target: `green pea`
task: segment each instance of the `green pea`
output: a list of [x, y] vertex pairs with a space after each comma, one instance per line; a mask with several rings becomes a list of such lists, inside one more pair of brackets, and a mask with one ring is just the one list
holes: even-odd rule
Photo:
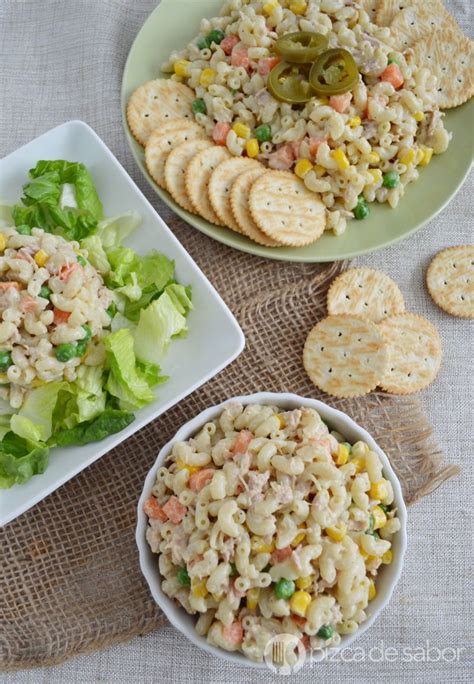
[[225, 37], [225, 33], [221, 30], [219, 29], [215, 29], [210, 32], [207, 37], [207, 42], [210, 48], [213, 42], [214, 43], [218, 45], [220, 45], [220, 44]]
[[87, 265], [87, 261], [86, 260], [82, 255], [78, 255], [77, 257], [77, 261], [80, 265], [84, 267]]
[[205, 102], [204, 99], [196, 99], [192, 104], [192, 108], [194, 113], [201, 113], [206, 114], [207, 112], [207, 107]]
[[0, 372], [5, 372], [12, 364], [11, 354], [9, 351], [5, 350], [1, 350], [0, 353]]
[[322, 639], [327, 640], [331, 638], [334, 634], [335, 631], [333, 626], [331, 625], [323, 625], [319, 630], [317, 633], [317, 636]]
[[383, 176], [383, 186], [387, 188], [394, 188], [400, 183], [400, 178], [399, 174], [395, 171], [387, 171]]
[[362, 220], [368, 217], [370, 212], [368, 205], [365, 199], [361, 195], [358, 200], [357, 204], [353, 211], [354, 211], [354, 217], [358, 220]]
[[76, 356], [76, 345], [69, 343], [65, 343], [67, 344], [62, 344], [57, 347], [55, 353], [57, 360], [61, 362], [67, 362]]
[[92, 336], [92, 332], [90, 326], [89, 326], [86, 324], [85, 324], [81, 326], [83, 329], [85, 333], [85, 337], [80, 341], [88, 341], [90, 340]]
[[49, 299], [51, 295], [52, 292], [50, 288], [44, 285], [43, 285], [40, 290], [39, 296], [45, 299]]
[[275, 584], [274, 591], [277, 598], [282, 599], [290, 599], [293, 594], [294, 594], [295, 590], [295, 585], [294, 581], [282, 578]]
[[271, 126], [267, 124], [262, 124], [255, 129], [255, 136], [259, 142], [266, 142], [271, 141], [272, 137], [272, 133]]
[[26, 224], [22, 224], [18, 226], [17, 225], [16, 230], [17, 232], [22, 235], [31, 235], [31, 227]]
[[76, 351], [75, 356], [80, 357], [84, 356], [85, 353], [87, 349], [88, 342], [86, 340], [82, 340], [76, 343]]
[[237, 568], [235, 564], [236, 563], [231, 562], [230, 564], [231, 568], [230, 576], [236, 576], [238, 573]]
[[199, 38], [197, 45], [200, 50], [206, 49], [210, 47], [210, 44], [208, 44], [207, 38], [201, 38], [200, 40]]
[[177, 574], [177, 578], [179, 583], [183, 586], [188, 587], [191, 585], [191, 581], [188, 573], [186, 568], [184, 567], [178, 569]]
[[117, 307], [115, 303], [116, 302], [112, 302], [106, 311], [112, 320], [115, 316], [117, 312]]

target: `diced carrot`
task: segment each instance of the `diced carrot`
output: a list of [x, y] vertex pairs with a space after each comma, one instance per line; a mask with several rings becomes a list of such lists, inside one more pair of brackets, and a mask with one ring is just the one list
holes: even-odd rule
[[222, 635], [226, 642], [234, 646], [238, 645], [243, 641], [244, 631], [242, 625], [240, 621], [234, 621], [231, 625], [223, 628]]
[[310, 140], [310, 153], [313, 158], [315, 158], [319, 147], [322, 143], [327, 141], [327, 139], [325, 138], [321, 138], [311, 137]]
[[235, 47], [240, 41], [239, 37], [234, 34], [229, 34], [224, 38], [220, 44], [221, 49], [225, 52], [226, 55], [230, 55]]
[[68, 323], [67, 322], [71, 314], [71, 312], [69, 312], [63, 311], [55, 307], [54, 307], [53, 311], [54, 315], [54, 323], [57, 325], [64, 323]]
[[203, 488], [212, 478], [216, 470], [209, 468], [205, 469], [202, 469], [196, 472], [191, 475], [188, 481], [188, 485], [191, 490], [195, 493], [200, 492]]
[[272, 554], [272, 563], [275, 564], [282, 562], [288, 558], [292, 555], [293, 550], [291, 546], [288, 546], [281, 549], [276, 549]]
[[215, 143], [219, 145], [225, 146], [226, 144], [228, 133], [230, 132], [231, 128], [230, 124], [222, 122], [218, 122], [215, 126], [213, 132], [212, 137]]
[[232, 452], [234, 456], [240, 454], [245, 454], [247, 450], [250, 443], [254, 437], [253, 432], [246, 430], [242, 430], [238, 435], [234, 443], [232, 448]]
[[300, 627], [304, 627], [306, 623], [306, 618], [302, 617], [295, 614], [292, 614], [291, 617], [292, 621], [297, 625]]
[[393, 62], [387, 66], [380, 77], [382, 81], [386, 81], [390, 83], [395, 89], [399, 89], [404, 83], [404, 79], [401, 71], [399, 65]]
[[22, 298], [21, 302], [21, 306], [22, 310], [26, 312], [30, 312], [36, 309], [37, 305], [37, 304], [36, 300], [32, 297], [30, 296], [26, 296]]
[[170, 521], [176, 524], [180, 523], [184, 516], [186, 512], [186, 507], [180, 503], [176, 496], [172, 495], [164, 505], [162, 508], [163, 512], [166, 514]]
[[291, 143], [290, 142], [292, 152], [295, 160], [298, 158], [302, 142], [300, 139], [299, 141], [295, 141]]
[[269, 57], [260, 59], [258, 63], [258, 73], [263, 76], [267, 76], [277, 64], [279, 64], [281, 60], [279, 56]]
[[310, 639], [309, 635], [305, 634], [301, 637], [301, 640], [302, 644], [306, 651], [308, 651], [310, 648]]
[[21, 284], [15, 281], [2, 281], [4, 282], [0, 282], [0, 291], [5, 292], [13, 288], [19, 291], [22, 289]]
[[242, 493], [245, 489], [245, 487], [243, 483], [241, 482], [239, 482], [236, 487], [236, 493], [238, 494]]
[[59, 274], [59, 278], [64, 281], [67, 281], [69, 278], [75, 271], [80, 269], [82, 272], [82, 268], [79, 263], [75, 262], [65, 264], [65, 265], [61, 267]]
[[329, 99], [329, 104], [336, 112], [342, 113], [346, 110], [350, 103], [352, 98], [352, 93], [348, 92], [340, 95], [331, 96]]
[[232, 66], [238, 67], [242, 67], [249, 70], [250, 64], [250, 59], [248, 55], [248, 51], [245, 47], [237, 50], [233, 50], [231, 58], [231, 62]]
[[143, 509], [146, 515], [151, 519], [161, 520], [164, 523], [167, 519], [167, 515], [159, 505], [157, 500], [154, 496], [150, 496], [144, 503]]

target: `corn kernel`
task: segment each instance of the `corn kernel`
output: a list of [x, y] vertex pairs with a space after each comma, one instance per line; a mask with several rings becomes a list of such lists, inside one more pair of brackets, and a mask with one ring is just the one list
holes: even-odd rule
[[372, 513], [374, 517], [374, 530], [380, 529], [384, 527], [387, 521], [387, 516], [383, 510], [380, 506], [376, 506], [372, 509]]
[[38, 266], [43, 267], [48, 260], [49, 256], [44, 250], [40, 249], [35, 255], [34, 259], [36, 263]]
[[416, 112], [415, 111], [414, 117], [417, 122], [422, 122], [425, 118], [425, 114], [420, 110]]
[[[9, 381], [8, 377], [6, 373], [0, 373], [0, 384], [9, 383]], [[33, 387], [34, 379], [33, 382], [31, 384]]]
[[303, 532], [298, 533], [295, 537], [291, 543], [292, 548], [296, 548], [303, 540], [306, 534], [306, 531], [301, 531]]
[[370, 558], [369, 554], [368, 554], [362, 546], [360, 546], [359, 549], [360, 554], [364, 560], [366, 560]]
[[187, 464], [179, 458], [176, 459], [176, 463], [178, 470], [180, 470], [187, 469], [190, 475], [199, 470], [200, 470], [200, 468], [196, 466], [192, 466]]
[[286, 426], [285, 420], [282, 414], [277, 414], [277, 417], [279, 421], [280, 429], [284, 429]]
[[377, 593], [376, 591], [375, 584], [373, 579], [371, 579], [369, 584], [368, 599], [370, 601], [372, 601], [375, 597]]
[[414, 162], [415, 160], [415, 152], [411, 147], [410, 149], [406, 149], [399, 157], [399, 161], [403, 164], [408, 165]]
[[246, 148], [247, 154], [249, 158], [253, 158], [257, 157], [260, 151], [260, 148], [259, 143], [257, 139], [249, 139], [246, 144]]
[[6, 239], [3, 233], [0, 233], [0, 253], [3, 253], [5, 250], [7, 244]]
[[300, 159], [297, 163], [294, 170], [295, 174], [299, 177], [303, 179], [309, 171], [313, 169], [313, 164], [309, 160], [305, 159]]
[[208, 591], [206, 585], [206, 580], [199, 580], [192, 583], [191, 591], [193, 595], [197, 598], [203, 598], [208, 595]]
[[415, 155], [415, 164], [418, 165], [423, 158], [424, 157], [424, 153], [422, 149], [421, 150], [420, 148], [416, 150]]
[[250, 138], [251, 131], [249, 127], [242, 123], [238, 122], [233, 126], [233, 130], [236, 134], [238, 137], [246, 139]]
[[306, 0], [295, 0], [290, 4], [289, 8], [294, 14], [298, 15], [302, 15], [306, 13], [307, 8], [307, 4]]
[[364, 468], [365, 466], [365, 462], [364, 458], [358, 456], [351, 459], [350, 462], [354, 465], [356, 469], [356, 473], [360, 473]]
[[328, 105], [329, 103], [329, 97], [325, 96], [321, 96], [319, 97], [318, 98], [318, 104], [322, 106], [324, 105]]
[[338, 527], [334, 526], [326, 528], [326, 532], [331, 539], [338, 542], [343, 540], [346, 534], [347, 528], [346, 523], [340, 523]]
[[257, 536], [251, 536], [251, 548], [252, 552], [257, 553], [272, 553], [274, 550], [274, 541], [270, 544], [266, 544], [262, 538]]
[[386, 498], [388, 494], [388, 490], [386, 482], [383, 478], [382, 480], [372, 484], [369, 491], [369, 495], [372, 499], [376, 499], [382, 501]]
[[372, 185], [382, 181], [382, 171], [379, 169], [368, 169], [368, 173], [372, 176], [372, 180], [370, 184]]
[[344, 465], [347, 463], [349, 456], [349, 451], [346, 445], [344, 444], [339, 444], [338, 447], [338, 453], [336, 459], [336, 464], [339, 465]]
[[297, 579], [295, 583], [296, 583], [297, 588], [302, 590], [307, 589], [312, 585], [313, 579], [310, 575], [306, 577], [302, 577]]
[[216, 73], [213, 69], [209, 68], [205, 68], [202, 72], [200, 76], [200, 85], [207, 88], [214, 83], [216, 77]]
[[308, 607], [311, 602], [311, 595], [305, 591], [300, 590], [295, 592], [290, 599], [290, 608], [292, 612], [301, 617], [305, 617]]
[[376, 151], [372, 150], [368, 155], [368, 159], [370, 164], [375, 164], [379, 162], [380, 161], [380, 157], [379, 155]]
[[336, 162], [338, 166], [341, 170], [345, 170], [349, 168], [350, 164], [344, 152], [341, 148], [336, 148], [338, 149], [333, 150], [331, 154], [332, 157]]
[[433, 153], [433, 148], [427, 147], [422, 145], [421, 148], [423, 152], [423, 156], [420, 162], [419, 163], [420, 166], [425, 166], [429, 164], [431, 160]]
[[382, 563], [385, 564], [391, 564], [393, 559], [393, 554], [391, 550], [387, 550], [382, 556]]
[[361, 125], [361, 118], [358, 116], [354, 117], [352, 117], [348, 122], [349, 126], [352, 128], [359, 127], [357, 126]]
[[182, 77], [187, 77], [189, 74], [189, 70], [190, 62], [187, 60], [181, 59], [183, 60], [177, 60], [174, 64], [174, 71], [177, 76]]
[[265, 15], [270, 16], [274, 11], [279, 6], [279, 2], [276, 0], [269, 0], [269, 2], [265, 3], [262, 9]]
[[315, 165], [313, 170], [320, 176], [324, 175], [327, 171], [328, 170], [324, 167], [320, 165]]
[[252, 588], [247, 591], [246, 596], [246, 600], [247, 608], [251, 609], [255, 609], [257, 607], [258, 603], [259, 596], [260, 590], [257, 586], [256, 588]]

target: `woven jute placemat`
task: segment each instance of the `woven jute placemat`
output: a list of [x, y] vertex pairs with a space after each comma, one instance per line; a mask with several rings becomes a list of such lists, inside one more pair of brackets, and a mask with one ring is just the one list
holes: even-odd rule
[[288, 264], [255, 258], [224, 247], [185, 226], [177, 219], [170, 219], [171, 227], [233, 310], [246, 336], [246, 349], [236, 361], [207, 384], [12, 523], [0, 533], [1, 564], [0, 573], [0, 668], [10, 670], [51, 664], [155, 630], [163, 620], [140, 573], [134, 537], [136, 506], [146, 475], [162, 445], [172, 437], [181, 424], [205, 408], [235, 395], [262, 391], [288, 391], [323, 400], [347, 413], [372, 434], [388, 455], [402, 483], [405, 499], [411, 505], [457, 472], [456, 466], [443, 467], [442, 455], [431, 437], [431, 430], [417, 400], [374, 393], [361, 399], [335, 400], [318, 392], [305, 375], [301, 360], [304, 339], [315, 322], [326, 315], [325, 298], [329, 283], [347, 264], [318, 265]]

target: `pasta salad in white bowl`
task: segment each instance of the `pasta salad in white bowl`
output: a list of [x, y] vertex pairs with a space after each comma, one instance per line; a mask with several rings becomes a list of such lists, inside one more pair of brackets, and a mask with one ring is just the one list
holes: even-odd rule
[[275, 639], [286, 639], [284, 662], [290, 666], [305, 659], [322, 660], [330, 650], [346, 647], [369, 627], [388, 602], [401, 573], [406, 543], [406, 510], [400, 485], [387, 457], [367, 432], [343, 413], [319, 401], [290, 394], [260, 393], [232, 399], [206, 410], [180, 428], [173, 439], [163, 447], [147, 477], [138, 507], [137, 541], [141, 566], [154, 598], [172, 624], [200, 648], [233, 662], [262, 668], [275, 654], [272, 645]]

